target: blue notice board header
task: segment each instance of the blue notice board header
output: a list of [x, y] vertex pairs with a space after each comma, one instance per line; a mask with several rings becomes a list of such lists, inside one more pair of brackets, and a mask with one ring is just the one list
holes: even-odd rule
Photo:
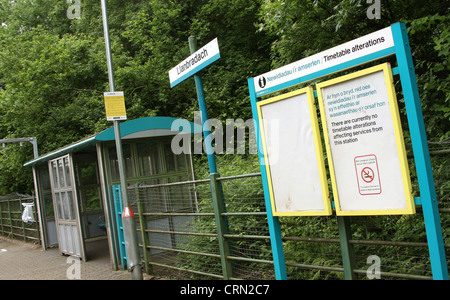
[[256, 96], [260, 97], [322, 76], [340, 71], [356, 64], [362, 64], [386, 56], [394, 54], [394, 40], [391, 27], [388, 27], [361, 37], [340, 45], [308, 57], [260, 75], [253, 78], [255, 88]]

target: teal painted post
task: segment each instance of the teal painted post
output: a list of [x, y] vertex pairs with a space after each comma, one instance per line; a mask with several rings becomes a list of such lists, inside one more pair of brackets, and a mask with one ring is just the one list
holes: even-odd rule
[[215, 220], [217, 228], [219, 248], [221, 257], [222, 271], [224, 280], [228, 280], [232, 277], [233, 269], [230, 260], [226, 257], [230, 256], [230, 248], [228, 239], [224, 237], [224, 233], [229, 233], [228, 223], [224, 216], [221, 215], [224, 213], [225, 204], [224, 200], [222, 187], [221, 182], [217, 180], [219, 178], [219, 174], [210, 174], [210, 185], [213, 201], [213, 207], [215, 216]]
[[391, 26], [395, 44], [395, 50], [397, 58], [398, 66], [404, 97], [414, 156], [418, 179], [427, 237], [433, 278], [437, 280], [448, 280], [449, 278], [441, 225], [433, 176], [425, 128], [422, 111], [411, 52], [406, 26], [404, 23], [396, 23]]
[[356, 265], [353, 247], [350, 243], [351, 238], [350, 217], [338, 216], [337, 219], [339, 234], [342, 258], [343, 262], [344, 274], [346, 280], [355, 280], [356, 278], [355, 274], [353, 271], [356, 267]]
[[[232, 275], [232, 266], [227, 257], [230, 255], [230, 251], [228, 242], [224, 235], [229, 233], [226, 217], [221, 214], [226, 212], [222, 189], [221, 182], [216, 180], [219, 176], [217, 169], [211, 138], [211, 134], [210, 132], [205, 125], [208, 121], [208, 117], [206, 103], [202, 81], [200, 73], [196, 73], [194, 77], [201, 116], [204, 140], [210, 172], [210, 185], [211, 189], [213, 206], [214, 210], [219, 242], [219, 249], [221, 257], [222, 270], [224, 278], [224, 280], [228, 280]], [[196, 37], [189, 37], [189, 47], [192, 55], [197, 49]]]
[[[204, 125], [208, 122], [208, 117], [206, 103], [203, 86], [202, 79], [200, 73], [194, 74], [195, 83], [201, 116], [203, 132], [204, 136], [204, 140], [210, 170], [210, 174], [218, 173], [215, 159], [214, 152], [211, 141], [211, 137], [210, 130], [205, 129], [209, 127]], [[191, 54], [195, 53], [197, 49], [197, 43], [195, 37], [189, 37], [189, 46]]]
[[115, 215], [118, 234], [117, 237], [118, 237], [120, 257], [121, 264], [123, 270], [127, 270], [127, 255], [125, 242], [124, 231], [122, 220], [123, 206], [121, 190], [121, 186], [119, 185], [112, 186], [113, 192], [113, 198], [115, 206]]
[[[287, 276], [283, 246], [282, 242], [280, 225], [278, 217], [274, 217], [272, 213], [271, 203], [269, 195], [269, 189], [267, 183], [267, 177], [265, 165], [260, 163], [261, 173], [265, 198], [265, 201], [270, 238], [276, 279], [281, 280], [286, 280]], [[259, 121], [256, 105], [257, 99], [254, 86], [253, 78], [249, 78], [248, 82], [253, 118], [255, 121], [255, 129], [259, 158], [260, 162], [265, 162], [264, 161], [264, 154], [260, 150], [262, 147], [260, 137]]]

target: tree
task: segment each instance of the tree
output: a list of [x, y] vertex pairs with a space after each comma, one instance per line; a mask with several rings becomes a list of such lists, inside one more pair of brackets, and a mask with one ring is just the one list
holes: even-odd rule
[[431, 140], [442, 140], [449, 137], [450, 132], [448, 108], [449, 103], [448, 78], [449, 63], [448, 58], [449, 41], [448, 36], [449, 28], [448, 5], [443, 5], [439, 1], [423, 0], [394, 0], [381, 2], [381, 19], [368, 19], [366, 10], [371, 6], [362, 0], [329, 1], [313, 0], [293, 0], [281, 1], [265, 0], [261, 10], [262, 29], [277, 37], [276, 41], [272, 45], [272, 67], [278, 67], [292, 62], [388, 26], [399, 21], [407, 24], [415, 66], [428, 135]]
[[[191, 120], [198, 107], [193, 80], [189, 79], [171, 90], [167, 71], [190, 55], [187, 40], [190, 35], [197, 36], [199, 48], [217, 36], [221, 53], [221, 59], [202, 71], [209, 117], [221, 119], [251, 119], [247, 79], [384, 27], [396, 21], [406, 21], [409, 27], [428, 133], [431, 139], [440, 140], [448, 138], [448, 16], [448, 6], [429, 0], [395, 0], [382, 2], [380, 19], [367, 19], [368, 4], [362, 0], [327, 1], [317, 0], [227, 0], [160, 0], [140, 1], [108, 0], [109, 23], [116, 85], [116, 89], [125, 91], [128, 119], [158, 115], [187, 118]], [[109, 90], [108, 84], [100, 4], [93, 1], [81, 1], [80, 19], [67, 19], [68, 2], [57, 0], [0, 0], [0, 73], [0, 109], [3, 117], [0, 121], [0, 135], [4, 138], [13, 137], [38, 136], [40, 153], [44, 153], [104, 129], [112, 124], [105, 121], [102, 92]], [[32, 156], [21, 158], [26, 161]]]
[[[128, 119], [148, 116], [161, 115], [193, 119], [194, 111], [198, 110], [195, 89], [190, 79], [171, 90], [167, 71], [189, 55], [188, 37], [193, 34], [197, 36], [200, 46], [218, 36], [223, 58], [216, 64], [203, 71], [210, 116], [218, 118], [251, 118], [246, 79], [269, 68], [269, 52], [270, 38], [263, 32], [256, 30], [260, 2], [236, 0], [232, 2], [195, 0], [183, 1], [132, 1], [110, 0], [108, 4], [109, 22], [116, 86], [116, 90], [123, 90], [125, 94]], [[105, 120], [102, 93], [108, 90], [106, 63], [100, 5], [95, 3], [82, 1], [80, 19], [67, 19], [68, 4], [57, 0], [15, 1], [0, 0], [0, 21], [5, 25], [0, 28], [0, 63], [1, 73], [0, 109], [3, 117], [0, 121], [0, 135], [4, 138], [12, 137], [37, 136], [40, 153], [45, 153], [111, 126]], [[32, 158], [31, 153], [20, 153], [14, 163], [6, 159], [0, 170], [12, 167], [11, 182], [24, 180], [14, 177], [24, 162]], [[11, 184], [4, 182], [6, 191], [14, 189]]]
[[[40, 153], [44, 153], [93, 133], [96, 128], [102, 129], [106, 127], [99, 121], [104, 113], [102, 95], [107, 79], [105, 65], [98, 55], [105, 51], [101, 39], [90, 37], [84, 34], [75, 35], [61, 32], [63, 25], [71, 22], [66, 18], [58, 21], [53, 17], [54, 11], [65, 12], [55, 1], [45, 2], [16, 1], [12, 3], [2, 0], [1, 5], [5, 9], [0, 17], [3, 25], [0, 29], [0, 68], [2, 72], [0, 77], [3, 87], [0, 91], [0, 109], [2, 116], [0, 123], [0, 131], [2, 138], [37, 136]], [[0, 170], [4, 179], [0, 183], [6, 193], [13, 190], [25, 192], [24, 188], [32, 186], [31, 174], [24, 183], [24, 174], [23, 163], [32, 158], [33, 151], [15, 151], [4, 150], [1, 156]], [[46, 16], [45, 9], [49, 9]]]

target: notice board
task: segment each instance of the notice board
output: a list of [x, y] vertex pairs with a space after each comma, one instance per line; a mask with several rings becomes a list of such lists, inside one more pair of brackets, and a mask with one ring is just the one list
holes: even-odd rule
[[122, 120], [126, 120], [127, 118], [125, 104], [124, 94], [121, 90], [120, 92], [105, 92], [104, 95], [105, 108], [106, 112], [107, 120], [109, 121]]
[[390, 65], [387, 63], [317, 84], [317, 91], [331, 178], [336, 211], [336, 215], [378, 215], [411, 214], [415, 213], [414, 200], [412, 196], [410, 177], [394, 85]]
[[328, 215], [332, 213], [325, 168], [316, 108], [314, 101], [314, 94], [312, 86], [265, 100], [257, 103], [264, 157], [272, 206], [273, 216], [311, 216]]

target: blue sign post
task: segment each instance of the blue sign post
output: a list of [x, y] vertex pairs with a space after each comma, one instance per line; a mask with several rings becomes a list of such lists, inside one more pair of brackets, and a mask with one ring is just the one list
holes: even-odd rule
[[[258, 145], [258, 149], [262, 149], [261, 144], [261, 134], [256, 104], [260, 97], [344, 70], [392, 55], [396, 56], [398, 67], [393, 71], [399, 74], [403, 91], [412, 143], [419, 185], [420, 197], [414, 199], [416, 204], [421, 203], [423, 210], [433, 277], [437, 280], [449, 280], [448, 271], [434, 182], [422, 111], [411, 52], [407, 34], [406, 25], [402, 23], [397, 23], [386, 28], [354, 40], [253, 78], [248, 79], [248, 83]], [[259, 151], [260, 162], [263, 181], [276, 276], [277, 279], [286, 279], [286, 271], [278, 217], [273, 217], [270, 199], [263, 153]]]
[[228, 239], [224, 238], [224, 234], [229, 233], [227, 219], [221, 214], [226, 213], [221, 182], [218, 180], [219, 176], [217, 169], [212, 142], [211, 133], [208, 124], [208, 118], [207, 109], [202, 80], [200, 73], [202, 69], [208, 66], [220, 58], [220, 54], [217, 39], [215, 39], [198, 50], [195, 37], [189, 37], [189, 46], [191, 55], [169, 71], [169, 76], [172, 88], [173, 87], [189, 77], [194, 76], [202, 123], [205, 147], [210, 171], [210, 184], [212, 197], [212, 201], [219, 240], [218, 241], [222, 267], [223, 279], [227, 280], [232, 277], [232, 265], [227, 258], [230, 254], [230, 248], [228, 243]]
[[448, 280], [449, 278], [445, 252], [435, 187], [432, 170], [431, 163], [423, 117], [412, 56], [407, 33], [406, 25], [402, 23], [397, 23], [391, 26], [395, 41], [395, 50], [404, 97], [408, 120], [418, 179], [420, 192], [420, 201], [422, 205], [429, 249], [431, 265], [434, 279], [441, 280]]

